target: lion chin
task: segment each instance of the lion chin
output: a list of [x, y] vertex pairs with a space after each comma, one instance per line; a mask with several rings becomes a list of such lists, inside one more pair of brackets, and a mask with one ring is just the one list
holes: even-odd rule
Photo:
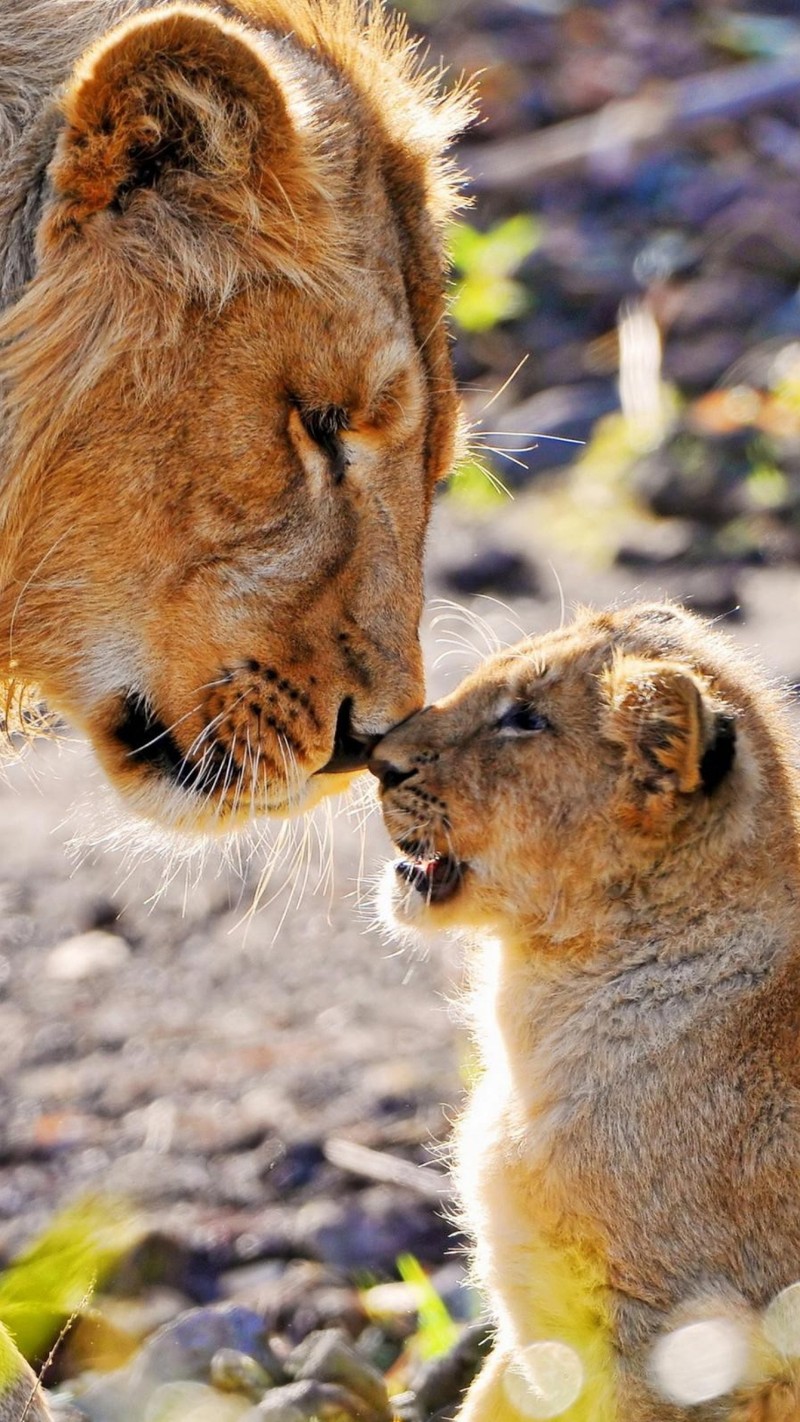
[[262, 818], [285, 819], [312, 812], [324, 799], [346, 794], [352, 785], [356, 772], [337, 775], [315, 775], [283, 797], [278, 790], [258, 798], [251, 791], [234, 793], [222, 800], [202, 797], [174, 787], [167, 781], [150, 778], [141, 779], [137, 785], [116, 784], [112, 774], [108, 777], [125, 799], [126, 808], [137, 816], [181, 835], [224, 836], [242, 829]]
[[446, 331], [444, 234], [457, 194], [446, 150], [469, 110], [463, 95], [441, 95], [417, 62], [403, 27], [377, 6], [356, 8], [346, 0], [233, 0], [224, 11], [205, 3], [144, 4], [124, 22], [110, 25], [108, 0], [64, 6], [56, 0], [5, 0], [0, 17], [0, 49], [8, 61], [0, 128], [11, 137], [0, 158], [0, 524], [0, 714], [11, 731], [17, 699], [32, 687], [88, 736], [111, 780], [137, 810], [171, 827], [232, 828], [259, 814], [297, 814], [348, 782], [375, 740], [422, 705], [423, 679], [418, 637], [424, 540], [436, 484], [449, 473], [458, 450], [461, 424]]

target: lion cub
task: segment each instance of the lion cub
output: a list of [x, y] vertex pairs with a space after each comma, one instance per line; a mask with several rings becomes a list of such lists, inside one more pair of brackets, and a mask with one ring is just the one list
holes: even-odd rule
[[380, 742], [373, 757], [388, 831], [405, 856], [388, 869], [388, 917], [403, 929], [469, 928], [480, 944], [475, 1023], [486, 1070], [461, 1125], [457, 1149], [460, 1190], [497, 1326], [496, 1349], [462, 1405], [461, 1422], [505, 1422], [558, 1415], [572, 1422], [784, 1422], [800, 1411], [800, 1257], [800, 790], [779, 700], [722, 635], [675, 606], [645, 605], [607, 613], [582, 613], [573, 625], [499, 653], [480, 667], [454, 694], [410, 718]]

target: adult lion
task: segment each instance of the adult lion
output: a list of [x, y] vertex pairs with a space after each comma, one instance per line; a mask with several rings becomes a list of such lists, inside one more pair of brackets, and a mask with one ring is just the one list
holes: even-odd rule
[[451, 466], [459, 421], [444, 323], [442, 227], [454, 199], [445, 146], [466, 113], [463, 98], [442, 99], [415, 64], [402, 26], [357, 0], [237, 0], [222, 6], [118, 0], [3, 0], [0, 28], [0, 347], [2, 475], [0, 577], [0, 676], [6, 683], [7, 717], [31, 685], [88, 734], [111, 780], [147, 815], [179, 828], [229, 826], [248, 814], [302, 810], [363, 761], [364, 745], [421, 704], [422, 681], [417, 629], [422, 597], [421, 558], [433, 488]]

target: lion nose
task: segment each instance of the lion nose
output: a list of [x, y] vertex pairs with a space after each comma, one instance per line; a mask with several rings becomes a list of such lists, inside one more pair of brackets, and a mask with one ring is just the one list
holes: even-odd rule
[[332, 755], [328, 762], [316, 773], [321, 774], [335, 774], [355, 771], [366, 768], [370, 752], [378, 738], [364, 735], [354, 730], [352, 723], [353, 703], [351, 698], [346, 698], [341, 704], [337, 718]]

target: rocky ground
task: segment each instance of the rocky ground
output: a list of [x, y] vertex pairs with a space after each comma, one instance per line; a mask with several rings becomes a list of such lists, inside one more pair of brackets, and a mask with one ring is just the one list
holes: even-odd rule
[[[138, 1211], [133, 1237], [100, 1271], [100, 1290], [56, 1352], [48, 1374], [70, 1416], [95, 1422], [232, 1422], [236, 1419], [388, 1418], [387, 1381], [396, 1415], [415, 1421], [448, 1416], [486, 1341], [478, 1302], [467, 1288], [441, 1148], [468, 1075], [469, 1051], [447, 1008], [460, 976], [458, 951], [444, 942], [425, 956], [391, 945], [373, 923], [372, 885], [388, 846], [377, 818], [357, 808], [287, 839], [268, 885], [269, 843], [186, 860], [120, 822], [84, 748], [69, 741], [36, 749], [0, 786], [0, 1251], [10, 1261], [73, 1200], [96, 1195]], [[482, 474], [469, 467], [438, 507], [430, 547], [430, 604], [425, 637], [433, 693], [446, 687], [491, 641], [554, 625], [573, 601], [670, 594], [727, 623], [733, 635], [789, 684], [800, 680], [800, 425], [800, 82], [791, 83], [800, 32], [794, 5], [752, 3], [747, 17], [724, 4], [621, 0], [582, 5], [559, 0], [418, 0], [411, 17], [457, 68], [480, 69], [482, 122], [464, 148], [478, 200], [468, 220], [483, 239], [521, 216], [527, 221], [483, 267], [479, 247], [462, 246], [458, 364], [472, 418], [520, 463], [493, 458], [515, 499], [494, 498]], [[444, 1363], [425, 1359], [455, 1340], [410, 1262], [399, 1280], [399, 1256], [419, 1261], [462, 1330]], [[40, 1359], [83, 1290], [55, 1301], [50, 1322], [31, 1349]], [[620, 419], [619, 366], [644, 372]], [[659, 101], [648, 129], [641, 111], [606, 107], [645, 98]], [[526, 354], [529, 359], [501, 395], [484, 407]]]
[[[600, 501], [619, 515], [603, 521], [604, 551], [626, 563], [733, 567], [742, 563], [795, 563], [800, 555], [800, 180], [800, 18], [795, 5], [765, 0], [741, 8], [712, 0], [614, 0], [593, 4], [508, 0], [443, 2], [431, 42], [444, 50], [455, 71], [478, 72], [481, 120], [462, 147], [475, 204], [465, 217], [478, 234], [454, 246], [460, 278], [454, 311], [462, 326], [457, 362], [479, 441], [514, 452], [516, 461], [496, 461], [506, 484], [526, 491], [582, 461], [583, 450], [554, 436], [587, 441], [595, 461], [592, 484], [601, 493], [569, 527], [573, 538], [590, 538]], [[620, 408], [619, 374], [625, 410], [640, 426], [632, 443], [606, 417]], [[664, 524], [659, 534], [633, 536], [623, 513]], [[486, 401], [524, 357], [525, 365], [487, 412]], [[597, 469], [600, 454], [609, 458], [613, 469]]]

